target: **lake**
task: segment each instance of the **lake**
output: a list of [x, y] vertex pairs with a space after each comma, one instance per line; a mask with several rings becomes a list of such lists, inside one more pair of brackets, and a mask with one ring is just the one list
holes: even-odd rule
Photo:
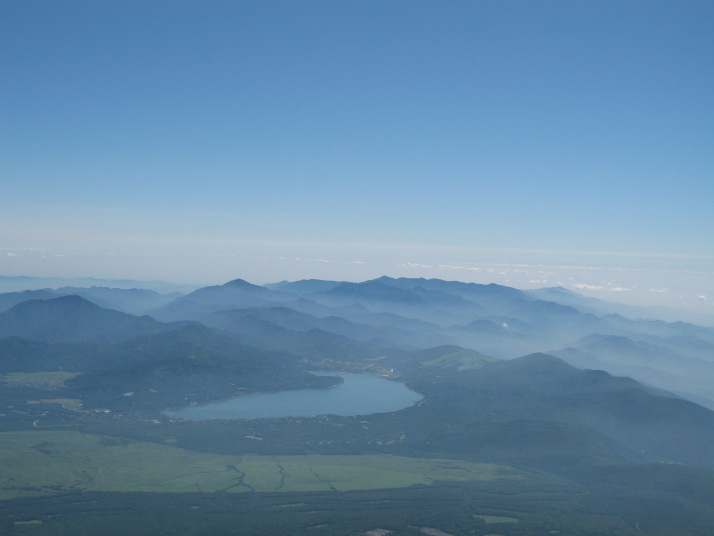
[[167, 411], [168, 416], [191, 420], [242, 419], [293, 417], [312, 417], [329, 414], [344, 416], [352, 416], [391, 412], [403, 409], [421, 400], [423, 396], [399, 382], [369, 375], [339, 372], [327, 374], [341, 377], [344, 381], [336, 386], [325, 389], [306, 389], [245, 395], [225, 400]]

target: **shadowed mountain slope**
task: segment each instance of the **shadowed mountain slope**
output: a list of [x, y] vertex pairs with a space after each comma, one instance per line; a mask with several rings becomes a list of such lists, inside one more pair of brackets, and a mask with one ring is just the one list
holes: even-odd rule
[[315, 329], [348, 338], [362, 344], [366, 344], [378, 339], [397, 347], [409, 347], [420, 339], [413, 332], [387, 326], [378, 327], [373, 325], [353, 322], [338, 316], [317, 317], [286, 307], [279, 307], [251, 308], [216, 312], [202, 319], [206, 324], [224, 329], [230, 329], [231, 322], [236, 322], [241, 319], [262, 320], [293, 331], [304, 332]]
[[316, 328], [298, 331], [282, 327], [266, 319], [260, 314], [245, 314], [245, 310], [227, 310], [214, 313], [203, 318], [202, 322], [208, 326], [229, 331], [237, 335], [240, 339], [248, 344], [259, 347], [308, 357], [321, 358], [355, 359], [369, 357], [374, 352], [362, 346], [355, 341], [343, 336]]
[[31, 300], [56, 298], [61, 296], [74, 295], [79, 296], [101, 307], [131, 314], [143, 314], [148, 311], [164, 305], [180, 296], [178, 293], [168, 294], [161, 294], [152, 290], [144, 289], [127, 289], [100, 287], [93, 286], [88, 288], [80, 287], [64, 287], [53, 289], [30, 290], [0, 294], [0, 312], [4, 312], [19, 303]]
[[615, 374], [628, 376], [661, 388], [696, 396], [698, 401], [710, 407], [714, 407], [714, 362], [683, 356], [668, 348], [641, 341], [635, 341], [625, 337], [609, 335], [593, 334], [582, 339], [565, 348], [551, 352], [576, 367], [602, 369]]
[[32, 341], [18, 337], [0, 338], [0, 375], [15, 372], [34, 372], [63, 370], [70, 371], [77, 371], [90, 370], [104, 362], [108, 355], [106, 348], [97, 344], [65, 343], [49, 343]]
[[45, 300], [59, 297], [59, 294], [49, 289], [42, 289], [38, 290], [28, 290], [17, 292], [12, 292], [0, 294], [0, 313], [4, 312], [16, 305], [23, 302], [33, 300]]
[[162, 306], [179, 297], [179, 293], [161, 294], [155, 291], [147, 289], [122, 289], [92, 286], [88, 288], [74, 287], [63, 287], [53, 290], [58, 295], [76, 295], [84, 298], [102, 307], [132, 314], [139, 315]]
[[32, 300], [20, 303], [0, 315], [0, 337], [19, 337], [38, 342], [87, 343], [113, 343], [127, 340], [141, 335], [158, 332], [173, 328], [148, 316], [139, 317], [120, 312], [102, 308], [78, 296], [70, 295], [62, 297], [44, 300]]
[[112, 358], [104, 360], [104, 366], [82, 375], [69, 382], [69, 388], [89, 404], [96, 407], [129, 408], [136, 406], [143, 409], [161, 410], [171, 406], [211, 400], [247, 392], [333, 385], [335, 379], [310, 375], [303, 370], [303, 365], [293, 356], [248, 345], [231, 334], [214, 330], [198, 324], [190, 324], [171, 331], [144, 336], [128, 342], [107, 347], [105, 353]]
[[580, 370], [553, 356], [542, 354], [535, 354], [513, 360], [488, 363], [479, 369], [460, 372], [459, 387], [440, 393], [433, 403], [439, 408], [471, 415], [475, 419], [495, 420], [532, 419], [566, 424], [591, 429], [617, 443], [639, 461], [665, 461], [714, 468], [714, 454], [710, 447], [714, 440], [714, 412], [694, 403], [643, 385], [629, 378], [616, 377], [602, 371]]
[[[223, 285], [207, 287], [177, 299], [152, 313], [162, 321], [188, 320], [206, 322], [212, 326], [235, 331], [253, 344], [286, 350], [292, 345], [296, 353], [304, 355], [314, 350], [322, 356], [348, 348], [351, 356], [363, 355], [355, 347], [415, 349], [453, 344], [497, 358], [512, 358], [529, 353], [557, 350], [560, 356], [567, 350], [570, 363], [604, 369], [613, 373], [632, 375], [641, 380], [700, 400], [709, 396], [703, 382], [674, 372], [687, 358], [713, 362], [714, 329], [679, 322], [671, 323], [654, 320], [632, 320], [616, 314], [604, 314], [607, 302], [599, 302], [596, 314], [581, 306], [589, 301], [578, 294], [562, 289], [546, 289], [542, 292], [521, 291], [510, 287], [419, 278], [392, 278], [387, 276], [360, 283], [312, 280], [285, 282], [262, 287], [237, 279]], [[624, 338], [653, 345], [639, 352], [636, 361], [631, 350], [622, 361], [606, 356], [603, 349], [573, 347], [573, 343], [595, 334]], [[229, 310], [246, 312], [217, 314]], [[541, 298], [554, 295], [553, 300]]]

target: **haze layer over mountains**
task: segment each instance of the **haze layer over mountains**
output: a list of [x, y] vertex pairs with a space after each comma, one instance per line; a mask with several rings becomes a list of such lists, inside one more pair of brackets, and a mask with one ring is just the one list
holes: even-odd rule
[[[487, 285], [432, 279], [383, 277], [361, 283], [309, 280], [256, 286], [238, 278], [223, 285], [200, 288], [187, 294], [161, 294], [153, 290], [92, 287], [64, 287], [0, 294], [0, 337], [16, 336], [39, 342], [113, 342], [167, 329], [153, 319], [165, 322], [191, 321], [239, 335], [244, 343], [277, 351], [316, 352], [324, 356], [335, 350], [362, 357], [381, 349], [417, 350], [446, 345], [461, 346], [495, 358], [508, 359], [535, 352], [552, 354], [579, 368], [604, 370], [616, 375], [627, 376], [714, 408], [714, 329], [681, 322], [672, 323], [635, 317], [646, 312], [630, 308], [630, 317], [609, 312], [619, 307], [560, 288], [525, 291], [493, 284]], [[111, 328], [100, 326], [100, 316], [92, 312], [88, 301], [100, 307], [147, 317], [139, 318], [107, 312]]]
[[[571, 533], [658, 534], [659, 528], [703, 535], [714, 516], [707, 498], [714, 493], [714, 351], [714, 328], [643, 318], [612, 313], [611, 305], [559, 288], [524, 291], [508, 287], [428, 279], [383, 277], [359, 283], [307, 280], [258, 286], [240, 279], [183, 293], [130, 288], [62, 286], [0, 294], [0, 395], [4, 408], [0, 425], [9, 449], [0, 457], [20, 468], [26, 441], [41, 459], [14, 473], [0, 472], [0, 511], [14, 517], [31, 510], [50, 529], [63, 534], [80, 521], [51, 501], [78, 500], [90, 492], [98, 513], [123, 508], [134, 493], [147, 493], [161, 504], [151, 515], [176, 517], [159, 492], [193, 492], [194, 481], [175, 479], [170, 467], [158, 491], [139, 477], [121, 475], [123, 498], [101, 494], [118, 488], [106, 463], [85, 461], [116, 456], [107, 451], [127, 444], [138, 453], [126, 470], [137, 472], [158, 446], [170, 448], [163, 456], [235, 456], [238, 461], [220, 464], [217, 475], [229, 468], [224, 488], [202, 481], [203, 500], [216, 501], [216, 492], [283, 492], [287, 463], [274, 457], [290, 455], [292, 461], [329, 464], [342, 455], [360, 467], [399, 455], [415, 464], [485, 463], [497, 465], [499, 474], [519, 476], [509, 484], [461, 482], [458, 494], [476, 494], [479, 511], [511, 520], [497, 534], [518, 536], [571, 527]], [[336, 386], [340, 370], [398, 378], [424, 398], [406, 409], [365, 416], [186, 421], [168, 416], [165, 410], [249, 394]], [[411, 491], [397, 491], [402, 484], [357, 483], [348, 469], [331, 480], [318, 472], [293, 492], [290, 505], [326, 500], [303, 494], [321, 485], [328, 491], [389, 488], [388, 500], [409, 512], [400, 530], [407, 534], [418, 515]], [[464, 523], [447, 534], [495, 534], [484, 525], [474, 532], [472, 512], [459, 501], [437, 502], [434, 498], [450, 496], [452, 473], [428, 482], [435, 496], [421, 504], [428, 519], [422, 526], [434, 527], [441, 507]], [[282, 476], [279, 482], [253, 477], [252, 484], [235, 484], [234, 470], [247, 453], [268, 457]], [[326, 534], [349, 534], [357, 523], [347, 513], [362, 496], [343, 495], [325, 519]], [[286, 512], [279, 519], [296, 534], [309, 534], [302, 511]], [[71, 448], [89, 449], [80, 463], [65, 454]], [[365, 527], [375, 529], [376, 510], [369, 510]], [[244, 507], [241, 516], [256, 515], [255, 506]], [[204, 523], [206, 518], [187, 516], [185, 523]], [[677, 514], [680, 503], [686, 502], [688, 514]], [[604, 503], [618, 496], [616, 510]], [[264, 531], [266, 521], [259, 517], [256, 526]]]
[[202, 288], [150, 311], [155, 318], [164, 321], [194, 320], [209, 326], [241, 334], [257, 343], [280, 346], [277, 340], [321, 338], [321, 343], [370, 348], [420, 349], [443, 345], [458, 345], [497, 358], [509, 359], [537, 351], [555, 355], [578, 367], [604, 370], [614, 374], [628, 376], [714, 407], [714, 329], [679, 322], [670, 323], [638, 317], [648, 312], [630, 308], [628, 317], [611, 312], [619, 307], [560, 288], [524, 291], [498, 285], [484, 285], [434, 279], [383, 277], [361, 283], [314, 280], [278, 283], [260, 287], [238, 279], [219, 286]]

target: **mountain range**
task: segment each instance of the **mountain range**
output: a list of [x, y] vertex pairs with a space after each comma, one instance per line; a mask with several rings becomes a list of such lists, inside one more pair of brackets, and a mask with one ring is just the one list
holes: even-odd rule
[[[163, 322], [192, 321], [235, 333], [254, 345], [301, 354], [315, 352], [323, 356], [332, 353], [361, 357], [378, 350], [417, 350], [443, 345], [458, 345], [496, 358], [509, 359], [537, 351], [556, 355], [581, 368], [592, 368], [630, 376], [714, 408], [714, 359], [714, 328], [616, 314], [623, 308], [558, 288], [524, 291], [508, 287], [432, 279], [383, 277], [361, 283], [309, 280], [257, 286], [240, 279], [221, 285], [200, 288], [185, 295], [162, 294], [146, 289], [72, 288], [67, 287], [0, 294], [0, 336], [18, 336], [41, 342], [110, 342], [163, 330]], [[100, 323], [101, 315], [89, 322], [93, 315], [89, 302], [103, 308], [150, 315], [137, 318], [117, 315], [103, 327]], [[73, 295], [82, 297], [66, 315], [56, 297]], [[40, 311], [37, 300], [46, 300], [47, 306]], [[61, 320], [54, 320], [53, 314], [64, 316]]]
[[[695, 526], [704, 527], [714, 512], [706, 503], [707, 493], [691, 489], [714, 489], [714, 354], [714, 329], [693, 324], [625, 316], [607, 308], [605, 302], [583, 306], [588, 300], [562, 290], [524, 291], [508, 287], [436, 280], [383, 277], [362, 283], [310, 280], [257, 286], [240, 279], [182, 294], [160, 294], [152, 290], [88, 287], [29, 290], [0, 294], [0, 433], [48, 427], [179, 446], [197, 452], [279, 455], [382, 455], [461, 460], [504, 465], [556, 483], [560, 491], [577, 489], [593, 498], [586, 508], [602, 516], [635, 516], [636, 508], [625, 505], [615, 514], [600, 502], [613, 495], [630, 502], [634, 493], [650, 494], [646, 482], [665, 482], [672, 487], [646, 500], [670, 508], [686, 499]], [[339, 371], [364, 372], [399, 379], [425, 398], [404, 410], [351, 418], [269, 419], [264, 421], [191, 423], [168, 418], [165, 410], [248, 394], [337, 386]], [[675, 533], [690, 520], [687, 516], [664, 517]], [[525, 482], [517, 493], [532, 493]], [[581, 512], [578, 523], [592, 518]], [[120, 439], [101, 439], [112, 446]]]

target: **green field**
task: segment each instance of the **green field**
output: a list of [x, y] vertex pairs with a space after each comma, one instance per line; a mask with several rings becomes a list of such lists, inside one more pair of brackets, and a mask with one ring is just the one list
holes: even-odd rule
[[398, 488], [421, 484], [426, 485], [439, 481], [484, 481], [525, 478], [522, 474], [509, 467], [454, 460], [410, 458], [386, 455], [229, 456], [194, 451], [172, 446], [66, 431], [0, 432], [0, 465], [4, 468], [0, 481], [0, 499], [75, 491], [210, 492], [335, 491]]
[[475, 515], [474, 517], [480, 518], [488, 524], [505, 523], [517, 523], [520, 521], [516, 518], [512, 517], [499, 516], [485, 515]]
[[6, 374], [0, 378], [2, 382], [19, 386], [31, 386], [51, 388], [59, 387], [63, 386], [66, 382], [82, 374], [81, 372], [49, 371], [44, 372], [18, 372]]
[[61, 406], [65, 409], [73, 411], [82, 411], [82, 404], [80, 399], [64, 398], [53, 398], [51, 399], [29, 400], [26, 402], [29, 404], [39, 404], [43, 403], [52, 404], [57, 404]]

